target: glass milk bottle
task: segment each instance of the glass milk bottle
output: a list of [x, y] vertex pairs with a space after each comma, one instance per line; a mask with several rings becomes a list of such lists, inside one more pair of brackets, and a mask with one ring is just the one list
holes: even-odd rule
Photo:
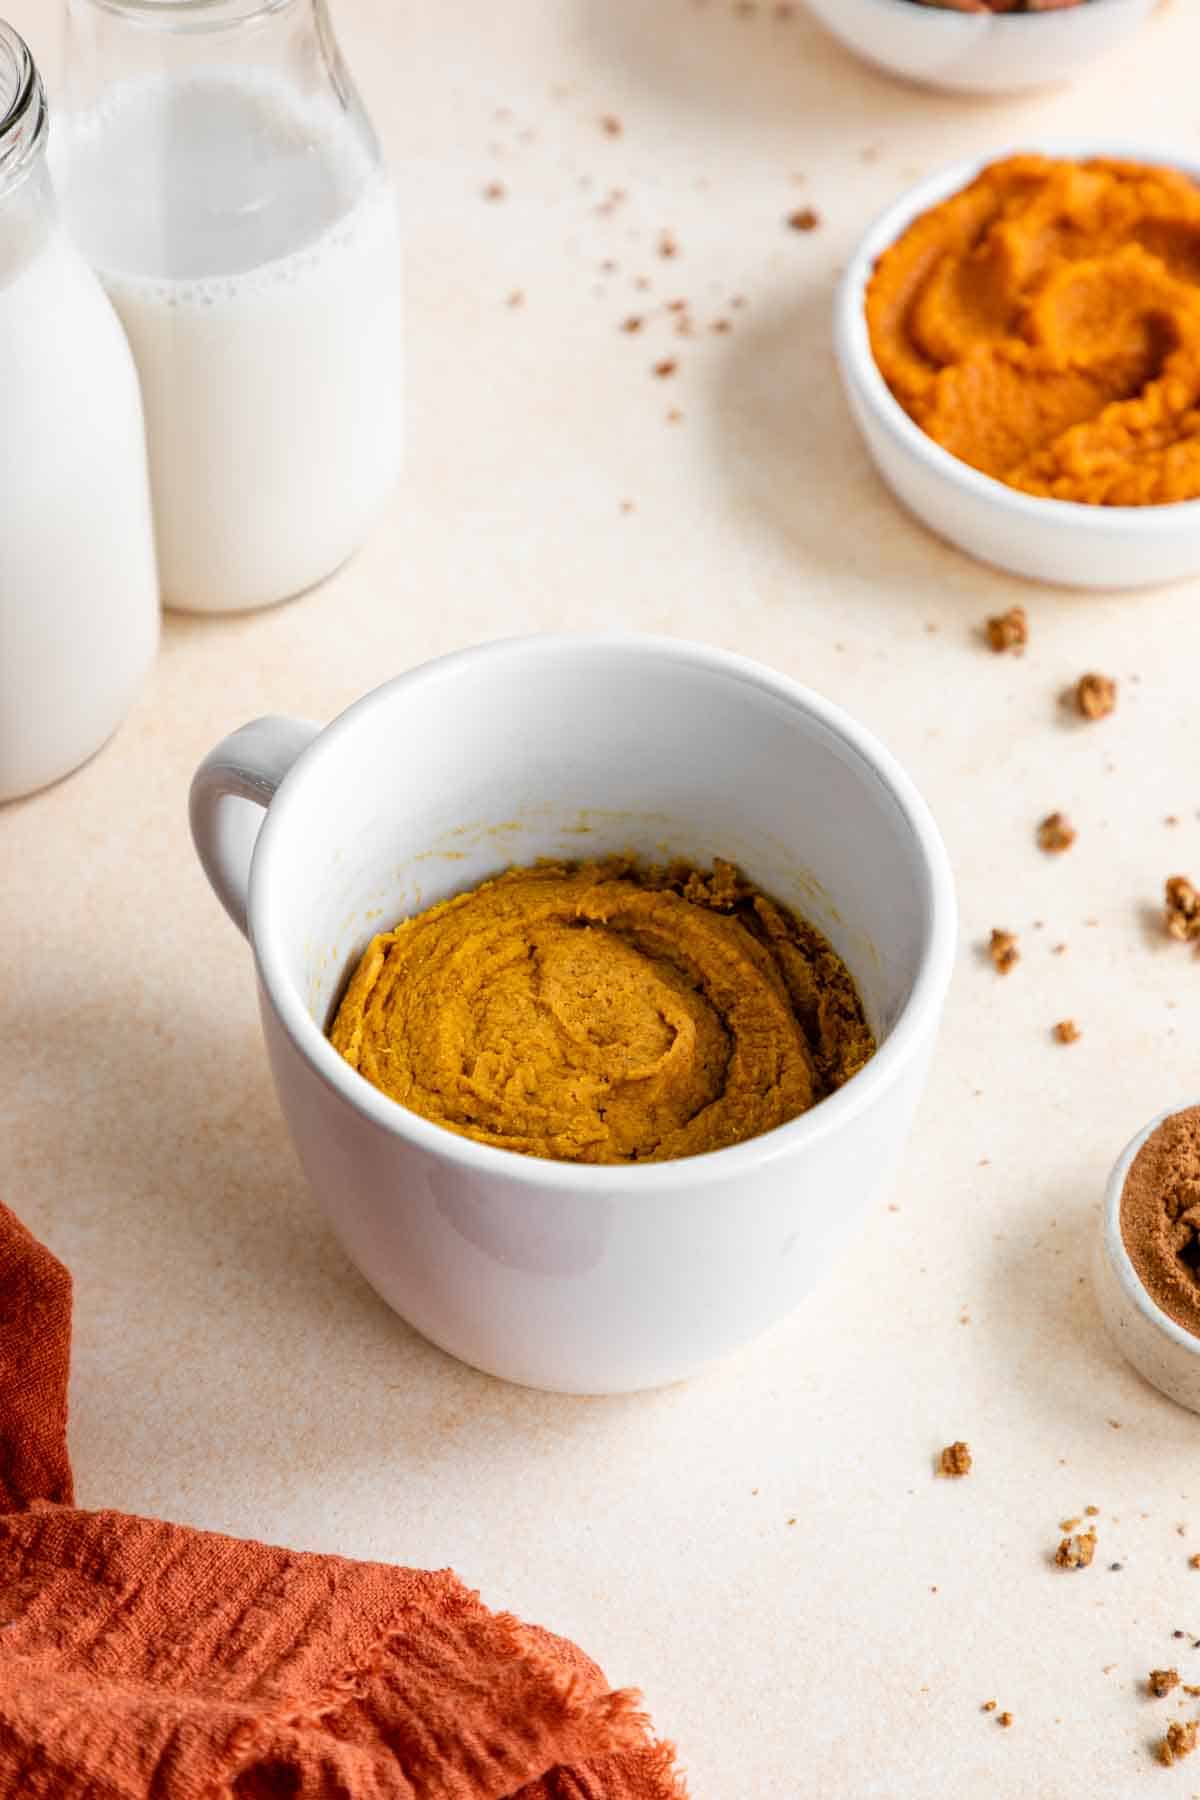
[[97, 751], [121, 722], [153, 660], [158, 643], [159, 611], [141, 405], [133, 362], [116, 316], [94, 275], [58, 223], [46, 158], [47, 112], [42, 83], [24, 41], [0, 21], [0, 802], [31, 793], [67, 774]]
[[400, 254], [395, 198], [376, 140], [334, 41], [324, 0], [67, 0], [65, 87], [69, 123], [61, 182], [67, 221], [120, 313], [138, 365], [145, 407], [161, 585], [166, 605], [201, 612], [240, 611], [284, 600], [326, 577], [360, 545], [398, 477], [402, 436]]

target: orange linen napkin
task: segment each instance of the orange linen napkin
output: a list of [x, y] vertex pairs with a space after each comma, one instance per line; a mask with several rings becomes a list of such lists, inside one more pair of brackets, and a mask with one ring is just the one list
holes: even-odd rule
[[465, 1800], [685, 1800], [670, 1746], [655, 1741], [634, 1693], [610, 1691], [599, 1669], [573, 1645], [506, 1615], [494, 1615], [449, 1571], [432, 1573], [295, 1552], [118, 1513], [75, 1510], [66, 1438], [71, 1282], [67, 1270], [0, 1205], [0, 1679], [0, 1793], [35, 1800]]

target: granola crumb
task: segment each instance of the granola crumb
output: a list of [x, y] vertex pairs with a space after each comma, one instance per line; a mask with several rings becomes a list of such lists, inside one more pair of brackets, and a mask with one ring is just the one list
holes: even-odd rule
[[728, 334], [732, 329], [732, 322], [726, 318], [720, 317], [712, 322], [710, 329], [712, 333], [720, 335]]
[[664, 229], [659, 235], [657, 248], [660, 256], [666, 259], [673, 258], [678, 255], [679, 249], [678, 242], [670, 231]]
[[991, 931], [988, 952], [995, 969], [1002, 975], [1010, 972], [1020, 958], [1020, 953], [1016, 933], [994, 927]]
[[1165, 884], [1165, 929], [1169, 936], [1180, 941], [1189, 941], [1200, 937], [1200, 894], [1188, 877], [1177, 875], [1168, 878]]
[[1057, 1548], [1054, 1559], [1058, 1567], [1074, 1570], [1089, 1567], [1093, 1560], [1097, 1544], [1097, 1535], [1094, 1528], [1074, 1536], [1064, 1536]]
[[1037, 830], [1037, 845], [1042, 851], [1052, 854], [1062, 853], [1071, 847], [1076, 840], [1077, 832], [1063, 813], [1056, 811], [1044, 818], [1039, 824]]
[[1022, 653], [1028, 641], [1028, 619], [1024, 607], [1016, 605], [1003, 614], [988, 617], [984, 628], [988, 643], [993, 653], [1000, 654], [1010, 651], [1018, 655]]
[[1165, 1735], [1157, 1747], [1156, 1755], [1159, 1761], [1166, 1766], [1189, 1755], [1195, 1750], [1200, 1729], [1200, 1720], [1192, 1720], [1185, 1724], [1179, 1721], [1173, 1721], [1169, 1724]]
[[1099, 1516], [1100, 1509], [1097, 1506], [1088, 1504], [1084, 1509], [1085, 1516], [1092, 1517]]
[[635, 509], [635, 503], [630, 499], [622, 499], [619, 504], [619, 509], [622, 514], [631, 514]]
[[629, 315], [622, 322], [620, 328], [624, 333], [633, 334], [639, 332], [643, 328], [644, 320], [640, 315]]
[[486, 185], [483, 191], [483, 197], [490, 202], [494, 202], [504, 199], [508, 193], [504, 184], [499, 181], [492, 181]]
[[806, 206], [793, 212], [788, 216], [787, 223], [790, 229], [803, 233], [809, 233], [817, 229], [821, 222], [820, 215], [816, 209], [811, 206]]
[[945, 1447], [940, 1453], [939, 1464], [940, 1473], [944, 1476], [957, 1478], [966, 1476], [971, 1471], [973, 1459], [969, 1446], [966, 1442], [959, 1440]]
[[1157, 1698], [1165, 1698], [1176, 1687], [1180, 1684], [1181, 1678], [1178, 1670], [1173, 1667], [1168, 1669], [1155, 1669], [1150, 1671], [1147, 1677], [1147, 1688], [1151, 1695]]
[[1073, 1532], [1078, 1528], [1082, 1521], [1080, 1517], [1073, 1517], [1059, 1521], [1059, 1530], [1067, 1534]]
[[1115, 709], [1117, 701], [1117, 684], [1113, 679], [1102, 674], [1091, 672], [1082, 675], [1073, 690], [1074, 705], [1079, 715], [1088, 720], [1095, 721], [1111, 714]]
[[997, 1708], [997, 1703], [995, 1699], [991, 1699], [982, 1704], [981, 1710], [985, 1713], [989, 1713], [994, 1712]]
[[682, 412], [679, 408], [670, 408], [666, 415], [666, 421], [670, 424], [677, 424], [682, 422], [684, 416]]
[[1188, 1560], [1189, 1567], [1193, 1569], [1200, 1570], [1200, 1553], [1195, 1553]]
[[653, 365], [653, 374], [660, 378], [668, 378], [676, 372], [678, 365], [677, 360], [673, 358], [665, 358]]
[[622, 135], [623, 127], [620, 118], [612, 114], [604, 114], [600, 120], [600, 125], [603, 132], [608, 136], [616, 137]]
[[1065, 954], [1068, 949], [1068, 945], [1064, 942], [1052, 946], [1052, 955], [1059, 956]]
[[1014, 1722], [1012, 1713], [1008, 1711], [1004, 1711], [998, 1714], [997, 1723], [999, 1727], [1006, 1729], [1011, 1728]]
[[1069, 1045], [1079, 1040], [1081, 1036], [1081, 1029], [1073, 1019], [1067, 1019], [1057, 1022], [1053, 1028], [1053, 1035], [1056, 1042], [1063, 1045]]

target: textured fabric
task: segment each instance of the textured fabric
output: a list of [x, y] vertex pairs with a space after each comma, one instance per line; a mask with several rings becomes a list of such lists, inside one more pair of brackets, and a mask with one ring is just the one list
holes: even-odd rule
[[6, 1208], [0, 1206], [0, 1532], [0, 1795], [40, 1800], [513, 1800], [683, 1800], [670, 1746], [654, 1742], [635, 1693], [610, 1691], [599, 1669], [574, 1646], [487, 1608], [449, 1571], [432, 1573], [295, 1552], [108, 1511], [74, 1510], [65, 1430], [71, 1277]]

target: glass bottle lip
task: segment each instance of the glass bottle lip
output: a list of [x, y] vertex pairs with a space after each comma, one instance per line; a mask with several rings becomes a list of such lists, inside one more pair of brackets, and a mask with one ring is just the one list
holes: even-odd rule
[[42, 80], [25, 40], [7, 23], [0, 19], [0, 193], [4, 193], [26, 173], [31, 162], [42, 147], [47, 133], [47, 110]]
[[83, 0], [84, 4], [118, 17], [132, 25], [179, 32], [199, 32], [220, 30], [251, 24], [296, 4], [296, 0]]

